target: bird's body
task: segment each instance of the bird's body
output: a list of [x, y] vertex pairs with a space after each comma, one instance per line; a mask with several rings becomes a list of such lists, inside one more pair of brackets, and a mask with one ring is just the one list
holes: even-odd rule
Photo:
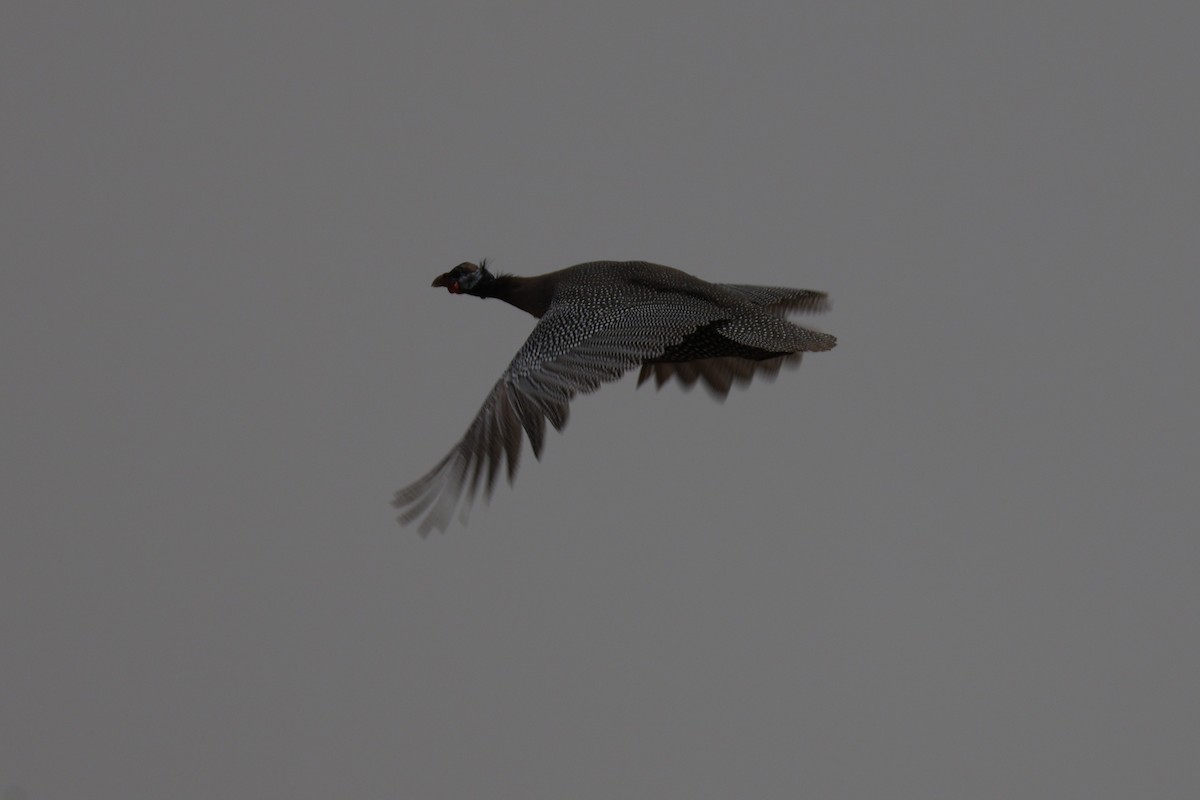
[[509, 480], [514, 478], [525, 432], [536, 456], [540, 458], [547, 418], [558, 431], [566, 424], [569, 400], [640, 366], [639, 385], [652, 375], [659, 387], [673, 376], [688, 388], [700, 379], [717, 398], [724, 398], [733, 384], [746, 385], [755, 374], [773, 377], [784, 363], [798, 363], [802, 352], [828, 350], [836, 344], [834, 336], [796, 325], [784, 317], [789, 312], [819, 312], [829, 308], [825, 293], [776, 287], [710, 283], [676, 269], [644, 262], [592, 262], [537, 276], [492, 275], [484, 265], [464, 263], [432, 282], [452, 293], [499, 298], [540, 319], [485, 401], [463, 438], [438, 465], [416, 482], [397, 492], [392, 505], [403, 510], [399, 520], [403, 525], [424, 516], [419, 529], [423, 536], [435, 527], [443, 531], [465, 492], [465, 511], [482, 482], [486, 496], [491, 494], [501, 462], [506, 460]]

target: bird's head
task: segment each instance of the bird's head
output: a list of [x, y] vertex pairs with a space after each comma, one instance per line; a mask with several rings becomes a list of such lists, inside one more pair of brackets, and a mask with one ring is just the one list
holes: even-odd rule
[[486, 260], [477, 265], [469, 262], [462, 263], [450, 271], [435, 278], [432, 287], [444, 287], [452, 294], [479, 294], [481, 288], [495, 277], [486, 269]]

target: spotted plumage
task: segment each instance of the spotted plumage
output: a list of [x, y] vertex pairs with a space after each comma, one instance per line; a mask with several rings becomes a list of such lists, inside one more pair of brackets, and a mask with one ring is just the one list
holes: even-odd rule
[[452, 293], [502, 299], [540, 319], [496, 384], [461, 440], [429, 473], [396, 494], [392, 504], [402, 512], [398, 520], [404, 525], [420, 519], [421, 536], [436, 528], [444, 531], [457, 506], [466, 512], [480, 488], [490, 497], [502, 463], [511, 483], [516, 474], [524, 435], [529, 438], [535, 457], [540, 457], [547, 419], [557, 431], [565, 426], [572, 396], [592, 391], [640, 366], [639, 385], [652, 376], [659, 387], [673, 377], [686, 388], [701, 380], [717, 398], [723, 398], [733, 385], [747, 385], [755, 375], [773, 377], [784, 364], [797, 364], [803, 352], [829, 350], [837, 343], [834, 336], [797, 325], [785, 319], [788, 312], [821, 312], [829, 308], [825, 293], [777, 287], [709, 283], [676, 269], [644, 262], [590, 262], [539, 276], [493, 275], [484, 264], [464, 263], [432, 281]]

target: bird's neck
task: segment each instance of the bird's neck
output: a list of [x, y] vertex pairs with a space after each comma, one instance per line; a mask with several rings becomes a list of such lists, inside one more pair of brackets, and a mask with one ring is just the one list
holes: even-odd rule
[[550, 275], [528, 277], [509, 275], [499, 275], [485, 285], [478, 287], [477, 296], [500, 299], [538, 318], [542, 317], [548, 308], [553, 296], [555, 282]]

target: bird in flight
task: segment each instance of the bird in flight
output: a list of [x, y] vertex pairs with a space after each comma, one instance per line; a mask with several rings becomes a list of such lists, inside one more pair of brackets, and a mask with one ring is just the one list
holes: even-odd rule
[[463, 263], [434, 279], [432, 286], [446, 288], [450, 293], [500, 299], [536, 317], [539, 321], [491, 391], [461, 440], [426, 475], [396, 493], [392, 505], [401, 511], [398, 521], [405, 525], [420, 519], [418, 531], [424, 537], [433, 529], [444, 531], [460, 502], [464, 518], [480, 487], [489, 498], [503, 462], [510, 482], [515, 478], [525, 433], [536, 457], [541, 458], [546, 420], [560, 432], [567, 422], [569, 402], [577, 394], [591, 392], [639, 367], [638, 386], [652, 376], [658, 388], [673, 377], [687, 389], [700, 380], [717, 399], [723, 399], [733, 385], [746, 386], [755, 375], [773, 378], [784, 364], [798, 364], [803, 352], [828, 350], [836, 346], [835, 336], [792, 323], [786, 317], [789, 312], [821, 313], [830, 307], [825, 292], [768, 286], [711, 283], [670, 267], [644, 262], [588, 262], [538, 276], [494, 275], [485, 262]]

